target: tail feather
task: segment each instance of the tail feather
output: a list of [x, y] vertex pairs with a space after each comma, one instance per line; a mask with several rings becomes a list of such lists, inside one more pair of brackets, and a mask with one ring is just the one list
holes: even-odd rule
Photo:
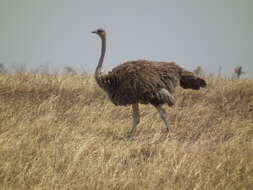
[[195, 76], [192, 72], [184, 71], [183, 71], [181, 75], [180, 82], [180, 86], [183, 88], [188, 89], [188, 88], [196, 90], [200, 89], [202, 87], [206, 87], [207, 85], [205, 80], [199, 77]]

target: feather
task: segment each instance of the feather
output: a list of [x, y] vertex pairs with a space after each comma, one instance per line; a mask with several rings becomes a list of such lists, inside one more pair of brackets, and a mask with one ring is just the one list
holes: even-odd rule
[[106, 75], [101, 76], [101, 80], [100, 85], [108, 94], [112, 102], [116, 105], [125, 105], [137, 103], [139, 102], [145, 104], [152, 103], [150, 104], [156, 105], [163, 104], [174, 105], [175, 101], [169, 97], [165, 98], [165, 90], [171, 95], [175, 92], [175, 87], [179, 84], [184, 88], [198, 89], [207, 85], [204, 80], [200, 78], [195, 76], [192, 72], [186, 71], [177, 65], [173, 62], [154, 62], [143, 60], [138, 60], [136, 61], [130, 61], [116, 67], [110, 72]]

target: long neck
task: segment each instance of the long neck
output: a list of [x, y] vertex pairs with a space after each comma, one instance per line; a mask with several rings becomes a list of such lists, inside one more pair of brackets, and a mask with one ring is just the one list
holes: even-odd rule
[[101, 39], [102, 44], [101, 53], [97, 67], [95, 72], [95, 76], [96, 78], [101, 74], [102, 66], [105, 54], [106, 48], [106, 40], [105, 36], [102, 36]]

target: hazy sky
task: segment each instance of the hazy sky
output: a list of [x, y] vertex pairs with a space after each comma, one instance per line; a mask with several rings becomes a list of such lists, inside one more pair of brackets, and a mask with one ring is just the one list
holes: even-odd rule
[[84, 69], [90, 72], [94, 72], [100, 53], [100, 39], [90, 32], [99, 27], [105, 28], [107, 32], [107, 52], [104, 64], [107, 70], [127, 60], [144, 59], [162, 61], [175, 61], [180, 65], [191, 70], [200, 65], [207, 71], [217, 73], [219, 67], [222, 66], [222, 73], [228, 74], [232, 73], [235, 66], [241, 65], [246, 72], [248, 77], [253, 77], [253, 62], [252, 58], [253, 50], [253, 0], [123, 0], [16, 0], [0, 0], [0, 61], [8, 65], [17, 64], [25, 64], [29, 67], [37, 67], [41, 65], [47, 65], [51, 68], [62, 68], [67, 65], [77, 69]]

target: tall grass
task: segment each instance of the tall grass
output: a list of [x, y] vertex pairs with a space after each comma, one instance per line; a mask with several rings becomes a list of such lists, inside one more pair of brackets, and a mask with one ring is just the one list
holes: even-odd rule
[[170, 135], [164, 132], [164, 125], [152, 105], [141, 105], [141, 122], [137, 129], [134, 139], [130, 140], [126, 137], [132, 123], [130, 107], [116, 107], [108, 99], [105, 93], [98, 88], [91, 76], [37, 75], [30, 75], [18, 74], [16, 75], [0, 75], [0, 189], [10, 190], [15, 189], [23, 190], [36, 189], [58, 189], [62, 190], [95, 189], [179, 189], [193, 189], [197, 190], [210, 189], [232, 190], [237, 189], [252, 189], [253, 185], [253, 79], [232, 80], [228, 79], [208, 79], [208, 88], [199, 91], [185, 90], [178, 88], [176, 93], [177, 101], [176, 106], [167, 108], [174, 132]]

